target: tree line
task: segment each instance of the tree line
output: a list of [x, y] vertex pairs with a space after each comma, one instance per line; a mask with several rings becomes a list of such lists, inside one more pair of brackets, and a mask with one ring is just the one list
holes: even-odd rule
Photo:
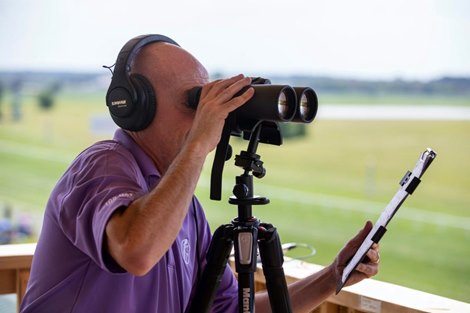
[[[373, 95], [388, 94], [400, 94], [432, 96], [438, 95], [447, 96], [470, 96], [470, 77], [443, 77], [430, 80], [408, 80], [402, 79], [380, 80], [372, 80], [348, 78], [319, 76], [299, 75], [273, 75], [268, 78], [274, 83], [278, 84], [283, 83], [298, 86], [309, 86], [321, 93], [356, 93]], [[51, 86], [69, 87], [79, 86], [84, 87], [89, 86], [96, 90], [98, 87], [104, 90], [107, 88], [107, 84], [102, 82], [110, 81], [110, 74], [101, 72], [93, 73], [51, 72], [4, 72], [0, 71], [0, 97], [3, 91], [16, 88], [20, 85], [27, 89], [30, 86], [35, 89], [44, 90], [51, 89]], [[229, 76], [219, 72], [211, 75], [214, 78]]]

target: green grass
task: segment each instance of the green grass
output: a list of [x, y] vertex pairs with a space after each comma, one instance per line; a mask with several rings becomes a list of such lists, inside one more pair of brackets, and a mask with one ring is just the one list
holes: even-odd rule
[[[378, 279], [464, 301], [470, 302], [470, 171], [470, 121], [445, 122], [441, 121], [341, 121], [319, 120], [308, 127], [308, 135], [305, 139], [288, 141], [280, 147], [260, 145], [258, 151], [265, 163], [267, 174], [262, 180], [255, 179], [255, 193], [271, 198], [271, 204], [254, 208], [254, 214], [264, 221], [272, 223], [277, 227], [283, 242], [297, 242], [311, 244], [318, 252], [307, 261], [324, 265], [332, 261], [338, 251], [362, 226], [367, 219], [374, 221], [398, 188], [398, 183], [407, 169], [413, 168], [420, 153], [428, 146], [436, 150], [439, 156], [423, 177], [421, 185], [398, 212], [381, 244], [381, 269]], [[85, 147], [100, 138], [89, 131], [89, 119], [96, 114], [107, 114], [102, 95], [80, 96], [69, 94], [60, 97], [56, 106], [50, 112], [40, 111], [33, 98], [26, 98], [23, 106], [24, 117], [21, 122], [10, 121], [7, 102], [3, 103], [4, 117], [0, 122], [0, 206], [8, 204], [14, 207], [17, 215], [24, 211], [33, 215], [39, 225], [48, 196], [55, 183], [73, 158]], [[234, 182], [234, 176], [242, 172], [233, 166], [233, 159], [225, 164], [223, 201], [219, 202], [209, 200], [209, 180], [212, 160], [208, 158], [197, 192], [206, 209], [206, 213], [212, 228], [230, 221], [237, 213], [236, 207], [228, 204], [227, 199]], [[235, 154], [246, 147], [248, 142], [232, 139]]]

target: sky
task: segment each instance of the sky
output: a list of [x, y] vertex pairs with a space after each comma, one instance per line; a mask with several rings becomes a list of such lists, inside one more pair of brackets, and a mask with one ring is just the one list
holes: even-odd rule
[[237, 0], [233, 1], [213, 0], [157, 0], [107, 1], [85, 0], [0, 0], [0, 70], [43, 70], [104, 71], [101, 66], [114, 64], [117, 54], [126, 41], [140, 34], [163, 34], [169, 36], [198, 58], [210, 72], [237, 73], [265, 77], [271, 74], [329, 76], [370, 79], [416, 79], [427, 80], [447, 76], [470, 76], [470, 1], [466, 0], [262, 0]]

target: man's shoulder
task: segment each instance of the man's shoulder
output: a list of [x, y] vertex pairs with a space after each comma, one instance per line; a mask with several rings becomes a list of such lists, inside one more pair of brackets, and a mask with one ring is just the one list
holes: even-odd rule
[[76, 160], [99, 158], [103, 157], [110, 158], [115, 158], [134, 159], [132, 153], [121, 143], [117, 141], [113, 140], [104, 140], [95, 143], [84, 150], [77, 156]]
[[133, 154], [120, 143], [118, 141], [110, 140], [106, 140], [97, 142], [85, 149], [74, 159], [65, 173], [64, 176], [73, 177], [80, 177], [83, 179], [88, 179], [92, 176], [109, 175], [113, 172], [118, 171], [122, 171], [134, 173], [138, 170], [138, 166]]

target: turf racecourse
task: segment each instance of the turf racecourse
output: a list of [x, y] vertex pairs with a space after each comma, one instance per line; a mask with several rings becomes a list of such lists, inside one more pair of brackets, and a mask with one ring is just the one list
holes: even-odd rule
[[[470, 121], [394, 121], [318, 120], [308, 127], [307, 137], [300, 139], [287, 140], [281, 147], [260, 145], [258, 150], [267, 170], [266, 178], [255, 180], [255, 193], [271, 198], [271, 204], [254, 208], [254, 213], [263, 221], [272, 223], [278, 228], [283, 242], [297, 242], [312, 245], [317, 253], [307, 261], [325, 265], [333, 259], [337, 252], [362, 226], [367, 219], [374, 221], [398, 188], [398, 183], [407, 169], [413, 168], [419, 154], [428, 146], [434, 148], [439, 156], [423, 178], [422, 183], [397, 214], [381, 244], [381, 271], [377, 279], [390, 282], [460, 300], [470, 302], [470, 178]], [[0, 206], [11, 205], [17, 217], [27, 212], [34, 217], [38, 226], [50, 190], [76, 154], [93, 141], [107, 136], [95, 135], [90, 129], [90, 118], [106, 113], [101, 96], [68, 94], [60, 96], [52, 111], [41, 111], [33, 98], [25, 98], [22, 106], [23, 119], [14, 123], [9, 116], [8, 96], [2, 104], [3, 117], [0, 123]], [[219, 202], [209, 200], [209, 180], [212, 160], [208, 158], [197, 192], [213, 229], [219, 225], [230, 221], [236, 214], [236, 207], [229, 205], [227, 199], [234, 182], [234, 176], [240, 174], [241, 170], [233, 166], [233, 159], [225, 164], [223, 201]], [[245, 148], [248, 142], [232, 139], [234, 154]], [[309, 252], [301, 249], [295, 253], [301, 256]]]

